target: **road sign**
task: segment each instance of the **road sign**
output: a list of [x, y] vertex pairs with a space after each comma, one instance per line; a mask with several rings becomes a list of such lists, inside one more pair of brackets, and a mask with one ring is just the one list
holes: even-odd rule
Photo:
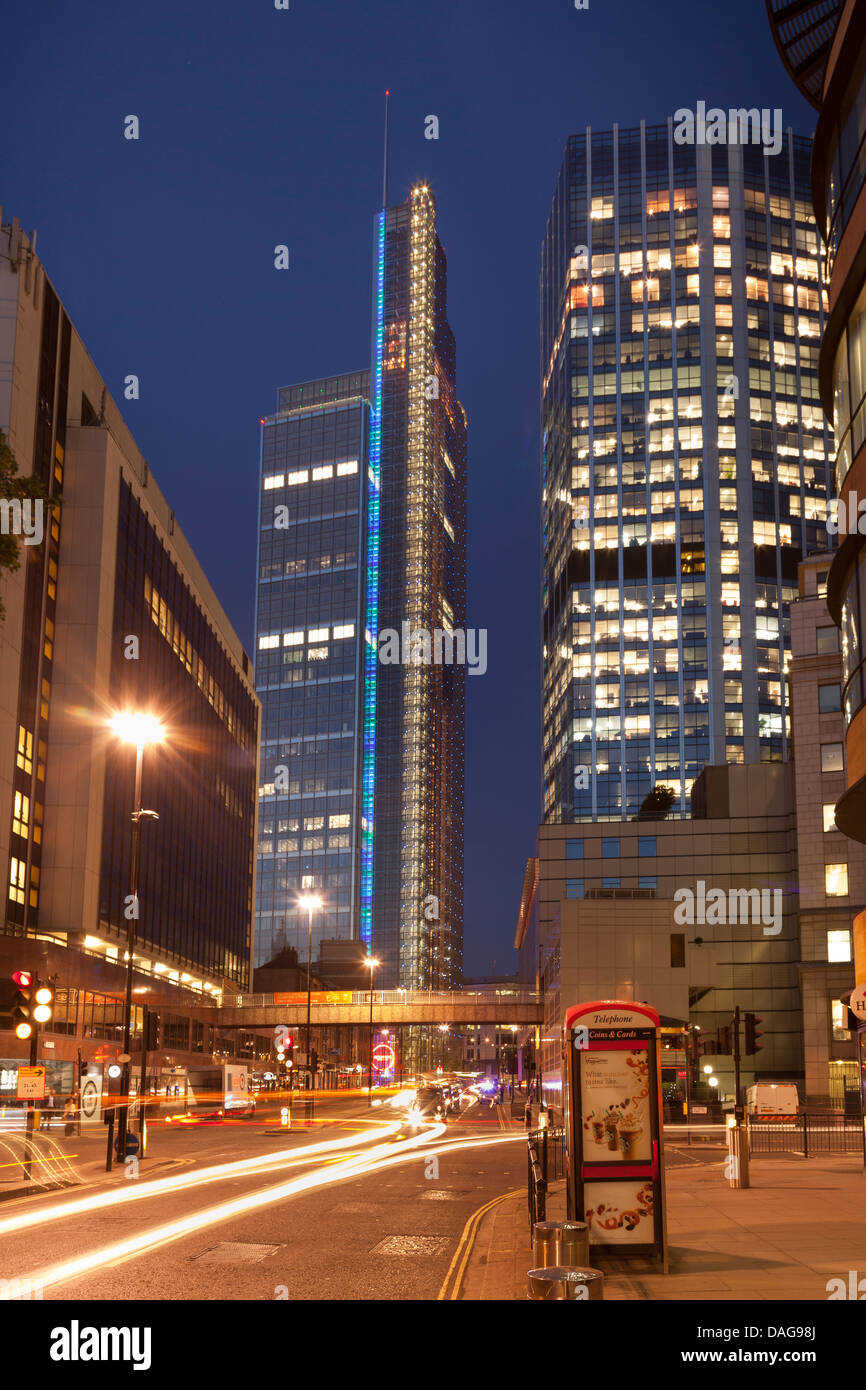
[[88, 1077], [83, 1081], [81, 1091], [81, 1110], [83, 1118], [88, 1121], [98, 1116], [100, 1100], [100, 1086], [94, 1078]]
[[44, 1066], [19, 1066], [17, 1077], [17, 1098], [36, 1099], [43, 1099], [45, 1095], [45, 1084], [46, 1070]]
[[848, 1007], [861, 1023], [866, 1022], [866, 983], [857, 986], [851, 993]]

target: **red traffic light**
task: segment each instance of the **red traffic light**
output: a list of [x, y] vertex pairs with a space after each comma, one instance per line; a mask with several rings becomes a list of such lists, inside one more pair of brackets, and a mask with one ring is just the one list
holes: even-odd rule
[[33, 977], [31, 972], [25, 971], [16, 971], [12, 976], [13, 981], [21, 988], [24, 989], [31, 987]]

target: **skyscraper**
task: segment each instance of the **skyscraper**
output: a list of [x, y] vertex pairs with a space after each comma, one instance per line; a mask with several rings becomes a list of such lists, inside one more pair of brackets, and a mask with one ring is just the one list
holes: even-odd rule
[[[256, 682], [263, 710], [257, 962], [266, 960], [283, 945], [297, 945], [304, 960], [306, 917], [296, 902], [303, 889], [314, 889], [325, 901], [314, 922], [314, 942], [326, 937], [357, 939], [380, 961], [377, 985], [450, 988], [462, 978], [464, 665], [448, 657], [448, 645], [465, 624], [466, 415], [456, 397], [456, 345], [446, 317], [446, 260], [436, 232], [435, 204], [429, 188], [418, 184], [404, 203], [383, 209], [376, 224], [372, 370], [282, 390], [278, 413], [263, 422], [256, 656]], [[438, 632], [444, 640], [425, 654], [423, 638]]]
[[306, 914], [296, 905], [300, 893], [313, 889], [324, 901], [314, 920], [314, 944], [324, 939], [357, 937], [361, 829], [359, 732], [361, 728], [365, 586], [363, 581], [368, 487], [369, 371], [360, 372], [288, 387], [279, 392], [277, 412], [262, 422], [256, 637], [256, 685], [262, 701], [261, 799], [255, 960], [261, 965], [288, 945], [306, 959]]
[[727, 143], [702, 142], [699, 120], [692, 125], [694, 143], [680, 143], [686, 127], [672, 118], [666, 124], [572, 136], [567, 143], [543, 247], [541, 277], [543, 596], [543, 820], [629, 819], [657, 782], [674, 788], [673, 814], [687, 814], [690, 786], [703, 764], [785, 759], [788, 747], [785, 668], [789, 650], [789, 603], [796, 593], [797, 562], [822, 544], [832, 445], [819, 402], [818, 348], [827, 308], [809, 185], [810, 142], [780, 131], [775, 154], [749, 121], [732, 121]]

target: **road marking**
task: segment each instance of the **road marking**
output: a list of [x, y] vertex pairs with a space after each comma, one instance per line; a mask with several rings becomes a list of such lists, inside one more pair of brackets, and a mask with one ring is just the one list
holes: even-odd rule
[[[518, 1188], [502, 1194], [483, 1205], [470, 1217], [465, 1226], [450, 1266], [437, 1297], [437, 1301], [457, 1301], [461, 1285], [482, 1217], [494, 1206], [509, 1198], [522, 1193], [524, 1189]], [[454, 1274], [450, 1292], [446, 1292]], [[461, 1264], [454, 1273], [459, 1258]]]

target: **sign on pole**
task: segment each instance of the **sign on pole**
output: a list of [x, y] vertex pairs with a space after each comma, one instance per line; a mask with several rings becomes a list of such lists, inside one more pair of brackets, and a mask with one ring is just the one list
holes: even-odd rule
[[44, 1066], [19, 1066], [17, 1076], [17, 1099], [43, 1099], [45, 1095], [45, 1088], [46, 1070]]

